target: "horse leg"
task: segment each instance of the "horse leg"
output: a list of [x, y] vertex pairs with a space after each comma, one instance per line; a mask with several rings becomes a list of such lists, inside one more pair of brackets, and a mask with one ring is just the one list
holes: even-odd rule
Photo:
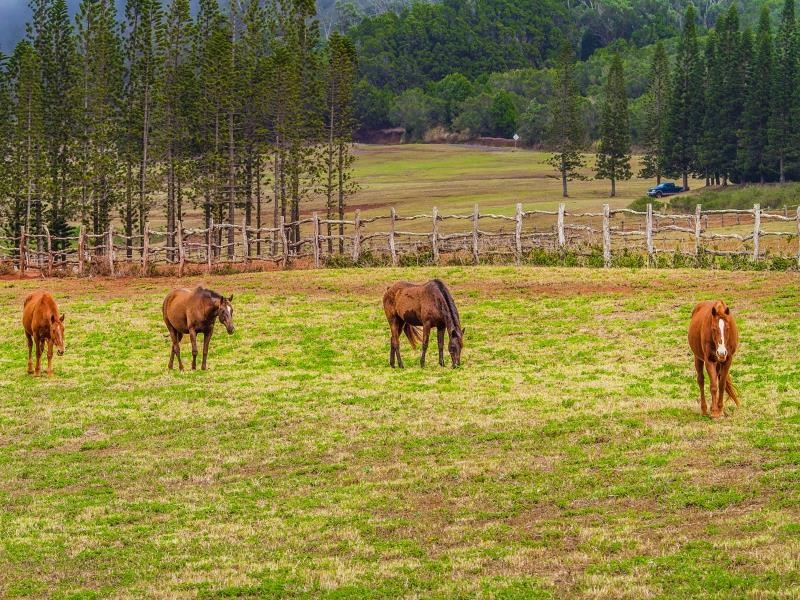
[[196, 342], [197, 333], [194, 329], [190, 329], [189, 332], [192, 349], [192, 370], [196, 370], [196, 360], [198, 352], [197, 347], [197, 340]]
[[440, 367], [445, 367], [443, 351], [444, 353], [444, 339], [445, 331], [444, 327], [437, 327], [437, 339], [438, 347], [439, 363]]
[[27, 345], [28, 349], [28, 353], [27, 374], [33, 374], [34, 371], [33, 366], [32, 358], [33, 344], [33, 340], [32, 336], [26, 333]]
[[700, 391], [700, 404], [702, 415], [708, 415], [708, 409], [705, 397], [704, 388], [704, 361], [701, 359], [695, 358], [695, 367], [697, 375], [697, 380]]
[[40, 375], [41, 357], [43, 349], [43, 342], [37, 336], [36, 343], [36, 359], [34, 375], [38, 376]]
[[397, 364], [398, 368], [404, 368], [404, 367], [400, 353], [399, 344], [399, 340], [403, 325], [399, 318], [394, 318], [390, 323], [390, 329], [391, 333], [390, 342], [390, 365], [393, 369], [395, 366], [395, 357], [397, 360]]
[[427, 324], [423, 324], [423, 333], [422, 348], [420, 362], [421, 367], [425, 367], [425, 359], [427, 350], [429, 343], [430, 331], [431, 327]]
[[721, 410], [718, 399], [719, 386], [718, 363], [709, 363], [707, 370], [709, 375], [710, 381], [711, 407], [711, 418], [719, 418], [721, 415]]
[[210, 330], [204, 334], [203, 349], [202, 362], [201, 369], [206, 371], [206, 363], [209, 345], [210, 340], [213, 330]]
[[53, 374], [52, 362], [53, 352], [53, 343], [51, 339], [48, 339], [47, 344], [47, 353], [48, 367], [47, 372], [48, 376], [52, 376]]
[[719, 393], [719, 401], [718, 403], [720, 415], [724, 415], [724, 398], [729, 369], [731, 364], [728, 360], [725, 364], [718, 364]]

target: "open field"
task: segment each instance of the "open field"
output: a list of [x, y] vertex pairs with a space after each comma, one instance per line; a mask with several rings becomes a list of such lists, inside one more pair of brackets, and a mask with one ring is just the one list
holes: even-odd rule
[[[25, 374], [26, 347], [19, 319], [23, 297], [41, 281], [0, 281], [0, 357], [0, 597], [115, 598], [319, 597], [676, 598], [795, 598], [800, 596], [800, 388], [798, 357], [800, 285], [795, 274], [682, 270], [647, 271], [481, 267], [434, 269], [367, 269], [275, 272], [208, 277], [207, 285], [234, 297], [237, 332], [230, 337], [217, 327], [206, 372], [167, 372], [169, 348], [159, 304], [175, 279], [46, 281], [66, 315], [67, 354], [55, 359], [55, 378], [33, 378]], [[405, 371], [388, 368], [388, 331], [379, 301], [386, 284], [397, 279], [423, 280], [437, 274], [450, 284], [467, 330], [461, 370], [421, 367], [404, 339]], [[717, 422], [701, 417], [685, 330], [695, 300], [723, 296], [733, 308], [743, 338], [732, 369], [744, 405]]]
[[[356, 208], [360, 209], [364, 217], [387, 214], [392, 205], [402, 214], [429, 213], [434, 205], [447, 212], [471, 213], [475, 203], [479, 204], [482, 211], [509, 215], [513, 214], [516, 203], [521, 202], [525, 210], [555, 210], [562, 199], [560, 175], [546, 163], [550, 153], [523, 149], [495, 148], [456, 144], [358, 145], [355, 152], [354, 178], [361, 188], [348, 202], [346, 214], [351, 219]], [[655, 184], [655, 179], [635, 179], [617, 182], [617, 198], [609, 198], [610, 182], [606, 180], [569, 181], [570, 198], [566, 199], [567, 211], [599, 211], [603, 203], [610, 203], [612, 207], [623, 207], [645, 194], [647, 188]], [[325, 212], [325, 199], [320, 196], [302, 203], [301, 211], [306, 217], [314, 211]], [[190, 210], [186, 219], [188, 226], [199, 226], [202, 219], [199, 210]], [[581, 171], [589, 179], [593, 176], [594, 155], [586, 155], [589, 167]], [[272, 223], [272, 204], [268, 203], [262, 210], [264, 223]], [[164, 213], [163, 206], [154, 213], [153, 225], [161, 227]], [[633, 157], [632, 165], [635, 173], [639, 170], [639, 157]], [[699, 188], [702, 182], [693, 180], [692, 185]], [[266, 184], [266, 194], [271, 195], [271, 187]]]

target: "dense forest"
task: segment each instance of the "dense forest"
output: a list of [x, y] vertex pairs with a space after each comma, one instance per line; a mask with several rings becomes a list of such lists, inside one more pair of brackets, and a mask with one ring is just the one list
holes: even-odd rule
[[[170, 232], [191, 206], [202, 210], [206, 222], [260, 225], [268, 203], [272, 220], [298, 221], [301, 202], [312, 195], [326, 197], [329, 217], [341, 213], [354, 184], [351, 177], [352, 102], [357, 60], [351, 40], [334, 32], [322, 43], [314, 0], [240, 0], [221, 7], [216, 0], [200, 0], [196, 18], [191, 17], [189, 0], [127, 0], [123, 15], [116, 14], [114, 0], [83, 0], [73, 24], [69, 18], [65, 0], [32, 0], [28, 34], [9, 57], [0, 57], [0, 205], [3, 230], [16, 237], [22, 227], [35, 234], [47, 228], [53, 236], [64, 236], [72, 223], [80, 222], [97, 236], [118, 218], [128, 239], [142, 232], [156, 202]], [[227, 228], [228, 244], [232, 242], [233, 228]]]
[[393, 0], [231, 0], [201, 0], [193, 17], [188, 0], [128, 0], [119, 15], [112, 0], [83, 0], [76, 18], [69, 19], [65, 0], [32, 0], [27, 35], [10, 56], [0, 56], [0, 227], [14, 236], [23, 228], [62, 235], [78, 222], [97, 234], [118, 218], [128, 239], [141, 232], [155, 205], [171, 231], [190, 207], [201, 210], [206, 222], [260, 225], [266, 212], [274, 223], [297, 220], [303, 200], [323, 196], [329, 216], [340, 215], [356, 186], [352, 178], [354, 132], [400, 126], [409, 140], [466, 140], [476, 136], [520, 136], [523, 144], [547, 148], [565, 184], [579, 173], [588, 151], [596, 153], [596, 176], [615, 182], [631, 176], [630, 155], [634, 148], [644, 154], [643, 177], [704, 175], [709, 183], [782, 180], [798, 177], [798, 37], [793, 0], [761, 5], [707, 0], [696, 7], [682, 0], [541, 0], [533, 11], [528, 0], [443, 0], [436, 2]]

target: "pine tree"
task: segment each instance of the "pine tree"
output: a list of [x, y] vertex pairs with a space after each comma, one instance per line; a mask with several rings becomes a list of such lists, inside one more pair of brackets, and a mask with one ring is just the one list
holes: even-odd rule
[[743, 106], [743, 95], [747, 61], [742, 51], [742, 37], [740, 32], [738, 11], [736, 5], [732, 3], [718, 28], [717, 71], [720, 75], [720, 87], [717, 104], [707, 106], [707, 112], [717, 112], [720, 121], [717, 130], [716, 142], [718, 149], [718, 168], [725, 185], [730, 177], [736, 174], [737, 164], [738, 135], [741, 128], [741, 118]]
[[[223, 143], [225, 112], [228, 101], [228, 78], [232, 75], [228, 70], [231, 52], [229, 31], [227, 20], [220, 11], [217, 0], [201, 0], [196, 25], [193, 53], [198, 89], [198, 100], [194, 115], [194, 119], [199, 157], [199, 183], [202, 195], [204, 216], [207, 228], [212, 219], [218, 224], [224, 222], [226, 207], [223, 203], [223, 168], [226, 160], [223, 151]], [[221, 246], [221, 237], [217, 237], [217, 244]]]
[[58, 249], [65, 248], [67, 241], [62, 239], [69, 234], [68, 220], [74, 211], [71, 189], [74, 173], [77, 108], [76, 103], [77, 66], [74, 33], [69, 17], [65, 0], [38, 0], [33, 3], [35, 19], [29, 28], [29, 35], [40, 56], [42, 95], [42, 106], [44, 125], [44, 139], [48, 172], [48, 184], [45, 193], [47, 208], [47, 222], [53, 237], [53, 248]]
[[667, 172], [682, 174], [684, 189], [689, 190], [688, 174], [698, 166], [698, 148], [701, 137], [704, 112], [703, 66], [696, 31], [696, 11], [690, 4], [686, 11], [682, 33], [678, 45], [670, 99], [668, 107], [667, 124], [664, 137], [664, 153]]
[[638, 177], [648, 178], [655, 177], [657, 184], [661, 183], [661, 179], [664, 169], [663, 140], [666, 127], [667, 113], [667, 106], [669, 95], [669, 68], [668, 59], [663, 45], [660, 41], [656, 46], [651, 64], [648, 88], [645, 99], [645, 112], [646, 118], [643, 165]]
[[597, 155], [596, 177], [600, 179], [609, 179], [611, 183], [611, 197], [616, 197], [616, 181], [622, 179], [629, 179], [632, 175], [630, 165], [631, 143], [630, 125], [623, 67], [622, 61], [619, 55], [615, 55], [610, 66], [604, 91], [603, 105], [601, 111], [600, 137]]
[[[172, 0], [167, 14], [161, 52], [164, 62], [162, 70], [163, 108], [164, 129], [163, 133], [164, 159], [166, 163], [166, 200], [167, 244], [168, 248], [174, 248], [176, 243], [175, 234], [177, 223], [182, 220], [182, 204], [183, 188], [181, 184], [182, 176], [188, 170], [191, 147], [191, 136], [190, 125], [196, 100], [195, 96], [196, 80], [191, 61], [191, 43], [194, 33], [190, 12], [189, 0]], [[175, 256], [174, 252], [168, 250], [168, 260], [174, 260]]]
[[79, 95], [80, 103], [79, 126], [80, 153], [79, 157], [81, 216], [84, 223], [91, 223], [93, 234], [99, 235], [107, 231], [111, 220], [111, 212], [117, 204], [120, 169], [119, 143], [121, 122], [122, 78], [122, 52], [113, 0], [83, 0], [77, 17], [79, 68]]
[[769, 144], [771, 153], [778, 164], [779, 182], [785, 183], [787, 163], [795, 158], [798, 141], [798, 64], [797, 32], [794, 0], [785, 0], [781, 21], [776, 39], [775, 56], [775, 74], [773, 81], [771, 112], [769, 127]]
[[773, 170], [769, 159], [767, 140], [769, 121], [769, 110], [773, 86], [773, 44], [769, 11], [767, 7], [763, 5], [755, 43], [754, 57], [748, 68], [742, 122], [742, 130], [739, 148], [739, 164], [745, 181], [756, 181], [763, 183], [772, 176]]
[[[154, 125], [160, 116], [155, 113], [161, 109], [159, 85], [162, 81], [160, 71], [163, 67], [163, 17], [159, 0], [127, 0], [125, 8], [125, 64], [126, 68], [125, 91], [126, 122], [125, 127], [125, 152], [127, 165], [126, 186], [126, 199], [122, 212], [126, 235], [128, 256], [132, 256], [132, 238], [135, 227], [141, 235], [150, 210], [152, 186], [149, 181], [153, 149], [153, 135]], [[136, 203], [132, 197], [132, 166], [136, 163]]]
[[[327, 143], [324, 155], [326, 178], [323, 186], [326, 197], [327, 219], [333, 219], [335, 210], [340, 221], [344, 219], [344, 210], [347, 196], [353, 193], [352, 166], [355, 158], [351, 151], [352, 138], [355, 125], [353, 113], [354, 99], [354, 88], [357, 69], [357, 56], [355, 47], [350, 39], [335, 32], [328, 39], [326, 114]], [[339, 250], [343, 253], [343, 224], [339, 224]], [[328, 251], [332, 252], [331, 225], [328, 223]]]
[[16, 47], [10, 63], [11, 91], [14, 130], [12, 134], [11, 195], [12, 201], [7, 217], [11, 234], [17, 236], [23, 225], [29, 234], [41, 234], [44, 226], [44, 195], [46, 187], [46, 163], [44, 159], [44, 120], [42, 110], [41, 66], [38, 54], [32, 44], [22, 40]]
[[574, 53], [566, 43], [562, 48], [557, 65], [552, 99], [550, 108], [551, 118], [548, 129], [547, 139], [554, 153], [547, 162], [561, 174], [563, 197], [568, 197], [567, 180], [583, 178], [577, 170], [585, 165], [585, 160], [581, 154], [585, 141], [585, 135], [580, 106], [580, 98], [575, 81], [574, 68]]

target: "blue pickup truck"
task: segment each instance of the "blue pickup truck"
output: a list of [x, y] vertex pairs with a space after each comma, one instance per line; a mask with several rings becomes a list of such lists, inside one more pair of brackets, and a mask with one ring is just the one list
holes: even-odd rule
[[667, 196], [679, 193], [683, 191], [682, 187], [677, 185], [673, 182], [664, 182], [647, 190], [647, 195], [650, 197], [660, 198], [664, 196]]

